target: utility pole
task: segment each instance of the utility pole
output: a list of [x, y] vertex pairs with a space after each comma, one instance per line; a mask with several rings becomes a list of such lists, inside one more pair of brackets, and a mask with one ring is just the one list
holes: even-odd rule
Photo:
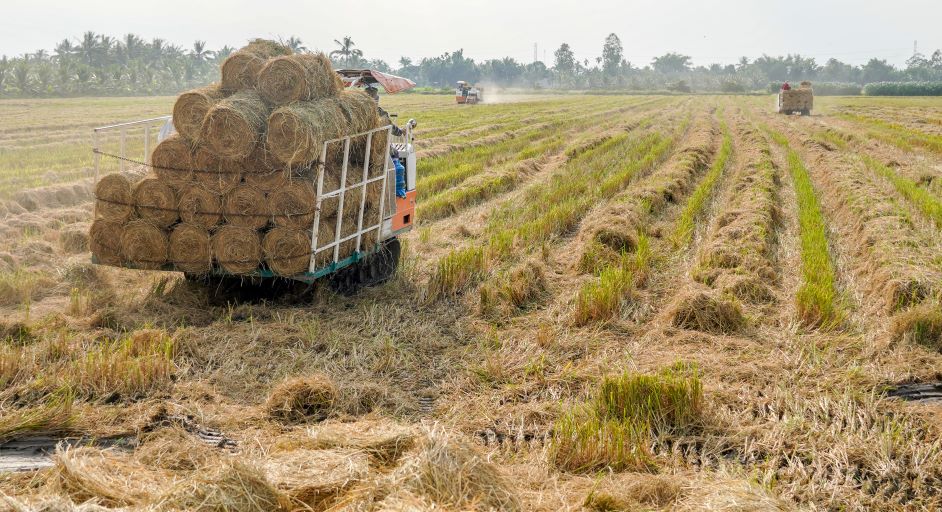
[[536, 62], [538, 59], [538, 47], [536, 42], [534, 42], [534, 47], [533, 62]]

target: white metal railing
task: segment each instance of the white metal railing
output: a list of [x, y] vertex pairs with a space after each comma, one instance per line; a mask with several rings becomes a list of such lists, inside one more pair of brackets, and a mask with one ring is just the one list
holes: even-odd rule
[[[369, 171], [372, 158], [371, 150], [374, 133], [387, 131], [387, 142], [392, 138], [392, 126], [388, 125], [365, 132], [326, 141], [323, 145], [316, 178], [317, 202], [311, 240], [311, 258], [308, 269], [312, 273], [318, 269], [317, 258], [318, 254], [332, 249], [333, 253], [330, 264], [339, 261], [340, 244], [356, 238], [355, 252], [361, 251], [363, 235], [375, 229], [377, 233], [376, 242], [381, 241], [385, 207], [386, 191], [388, 185], [389, 159], [384, 151], [383, 156], [383, 171], [379, 176], [369, 179]], [[324, 194], [323, 187], [328, 145], [343, 142], [343, 159], [341, 169], [340, 184], [337, 190]], [[338, 197], [338, 205], [334, 241], [319, 247], [318, 243], [321, 211], [323, 200]], [[367, 136], [362, 174], [362, 180], [352, 185], [347, 186], [347, 177], [349, 162], [351, 139], [363, 136]], [[344, 215], [344, 204], [346, 192], [360, 188], [360, 205], [357, 221], [357, 229], [351, 234], [343, 237], [342, 230]], [[368, 184], [382, 181], [379, 205], [377, 212], [377, 223], [363, 227]]]
[[144, 146], [144, 164], [150, 164], [150, 150], [151, 128], [158, 122], [167, 123], [173, 117], [168, 115], [158, 117], [129, 122], [115, 124], [96, 128], [93, 129], [93, 144], [95, 179], [96, 184], [99, 178], [101, 155], [101, 134], [108, 132], [118, 131], [120, 136], [119, 143], [119, 170], [123, 172], [126, 168], [127, 156], [127, 129], [143, 126]]

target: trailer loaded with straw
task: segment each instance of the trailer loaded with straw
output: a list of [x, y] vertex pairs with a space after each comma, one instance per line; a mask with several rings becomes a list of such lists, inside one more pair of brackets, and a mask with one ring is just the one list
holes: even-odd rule
[[[95, 129], [96, 185], [95, 219], [90, 228], [90, 245], [95, 263], [139, 269], [182, 271], [190, 278], [238, 276], [256, 278], [286, 278], [308, 282], [327, 276], [349, 289], [386, 280], [396, 269], [399, 253], [398, 235], [412, 228], [415, 204], [415, 159], [410, 122], [396, 138], [389, 123], [380, 117], [374, 100], [356, 87], [380, 85], [392, 93], [414, 86], [409, 80], [371, 70], [335, 70], [324, 54], [297, 54], [273, 41], [257, 40], [231, 55], [222, 65], [220, 83], [181, 93], [173, 108], [174, 133], [162, 138], [138, 168], [100, 175], [100, 159], [113, 157], [126, 161], [124, 138], [128, 128], [144, 121]], [[120, 132], [122, 154], [103, 152], [98, 141], [110, 131]], [[396, 194], [397, 167], [405, 179], [405, 194]]]

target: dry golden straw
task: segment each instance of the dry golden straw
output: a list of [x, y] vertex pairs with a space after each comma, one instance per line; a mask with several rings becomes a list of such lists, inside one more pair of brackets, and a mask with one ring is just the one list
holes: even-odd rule
[[288, 173], [283, 170], [274, 170], [263, 174], [253, 173], [245, 173], [244, 178], [245, 184], [264, 192], [269, 192], [285, 186], [289, 181]]
[[274, 41], [259, 39], [255, 39], [247, 46], [240, 49], [228, 57], [221, 67], [221, 88], [226, 91], [234, 91], [255, 88], [258, 74], [268, 59], [278, 56], [289, 55], [293, 52], [289, 48]]
[[169, 237], [169, 258], [178, 270], [189, 273], [200, 274], [208, 272], [212, 269], [212, 254], [210, 234], [205, 227], [187, 223], [181, 223], [176, 226]]
[[268, 202], [270, 206], [273, 219], [278, 226], [306, 229], [312, 227], [316, 205], [316, 190], [311, 182], [298, 180], [292, 180], [285, 186], [270, 193]]
[[191, 187], [182, 192], [178, 202], [178, 206], [180, 218], [183, 222], [209, 228], [218, 224], [221, 219], [221, 213], [222, 205], [220, 196], [216, 193], [201, 187]]
[[95, 194], [96, 198], [95, 213], [96, 218], [123, 223], [129, 218], [133, 211], [131, 196], [131, 186], [128, 178], [118, 172], [103, 176], [96, 185]]
[[226, 96], [217, 83], [208, 86], [199, 88], [182, 93], [175, 102], [173, 110], [173, 124], [177, 131], [185, 138], [193, 142], [197, 142], [199, 137], [203, 121], [209, 110], [219, 101]]
[[259, 71], [257, 88], [264, 99], [273, 104], [282, 105], [297, 101], [306, 101], [337, 95], [343, 88], [342, 82], [333, 69], [330, 60], [322, 53], [316, 54], [296, 54], [272, 59]]
[[212, 237], [213, 254], [218, 263], [229, 273], [238, 274], [245, 274], [254, 272], [258, 267], [262, 257], [261, 242], [258, 234], [254, 229], [227, 225], [219, 228]]
[[216, 103], [205, 116], [201, 133], [201, 143], [206, 143], [218, 157], [225, 159], [244, 159], [252, 154], [264, 131], [269, 109], [258, 93], [252, 90], [244, 90]]
[[264, 192], [249, 184], [244, 184], [236, 187], [225, 196], [224, 205], [225, 217], [228, 224], [256, 229], [264, 227], [270, 219], [270, 213]]
[[271, 270], [278, 274], [288, 276], [299, 274], [307, 271], [310, 261], [311, 244], [310, 231], [279, 227], [275, 227], [266, 234], [263, 241], [263, 248], [266, 262]]
[[121, 238], [121, 251], [124, 259], [136, 268], [147, 269], [158, 269], [167, 263], [169, 242], [167, 233], [163, 230], [146, 220], [136, 220], [128, 223], [124, 228]]
[[92, 223], [89, 233], [89, 244], [91, 252], [97, 259], [99, 263], [110, 265], [119, 265], [122, 263], [121, 250], [121, 239], [124, 228], [123, 223], [101, 219], [97, 219]]
[[267, 143], [273, 155], [281, 162], [289, 165], [309, 163], [319, 159], [324, 141], [351, 133], [351, 121], [344, 112], [339, 98], [327, 98], [308, 102], [301, 102], [281, 107], [274, 111], [268, 119]]
[[247, 175], [254, 174], [267, 174], [274, 170], [280, 170], [284, 167], [279, 164], [272, 154], [267, 145], [263, 141], [258, 144], [253, 152], [242, 163], [243, 172]]
[[176, 196], [174, 190], [155, 175], [142, 180], [134, 185], [132, 191], [132, 200], [140, 217], [160, 227], [167, 227], [177, 221], [178, 215]]
[[180, 134], [173, 134], [156, 146], [152, 153], [151, 162], [157, 176], [170, 186], [181, 186], [192, 179], [192, 170], [194, 166], [191, 146]]
[[240, 160], [231, 160], [219, 158], [207, 148], [200, 148], [195, 152], [194, 161], [197, 170], [194, 174], [195, 181], [200, 186], [214, 193], [222, 195], [228, 192], [240, 183], [242, 174], [243, 164]]

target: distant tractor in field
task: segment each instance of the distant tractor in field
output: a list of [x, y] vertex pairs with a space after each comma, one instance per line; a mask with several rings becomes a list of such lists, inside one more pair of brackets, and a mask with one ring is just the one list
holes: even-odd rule
[[786, 82], [779, 91], [777, 103], [777, 112], [783, 114], [790, 115], [795, 113], [799, 113], [806, 116], [810, 114], [813, 107], [813, 90], [810, 82], [802, 81], [798, 88], [793, 88]]
[[479, 102], [483, 102], [483, 87], [473, 86], [464, 81], [458, 81], [456, 89], [456, 104], [475, 104]]

